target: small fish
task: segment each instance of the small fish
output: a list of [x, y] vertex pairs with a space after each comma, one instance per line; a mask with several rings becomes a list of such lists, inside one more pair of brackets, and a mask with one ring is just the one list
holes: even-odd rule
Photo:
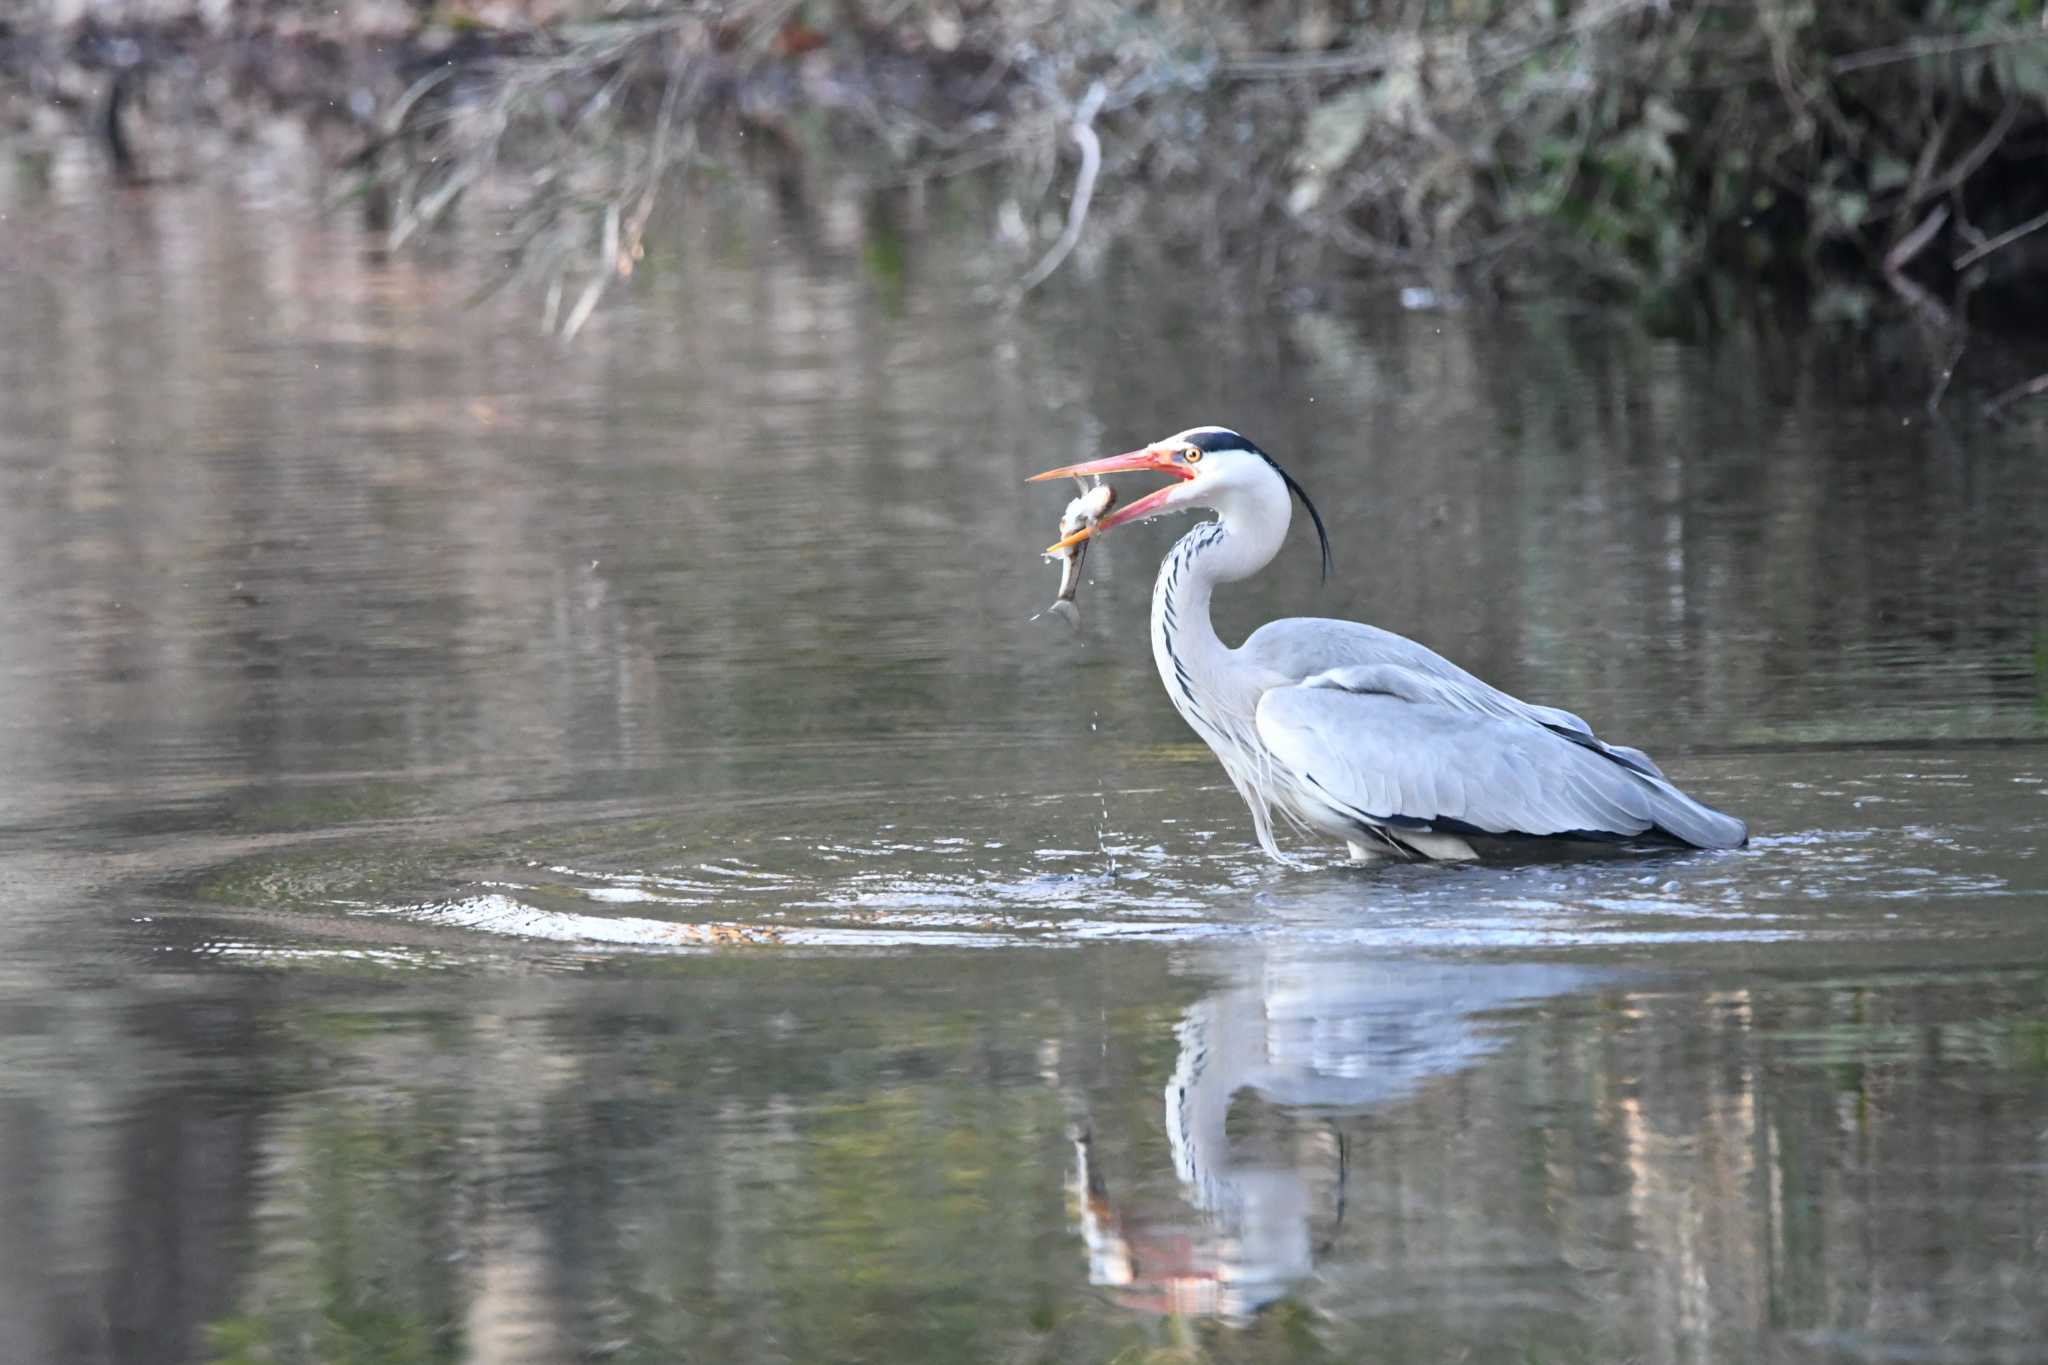
[[[1059, 525], [1060, 538], [1064, 539], [1085, 527], [1092, 528], [1116, 503], [1116, 492], [1107, 484], [1089, 485], [1078, 480], [1083, 491], [1065, 507]], [[1079, 613], [1075, 600], [1080, 583], [1081, 569], [1089, 541], [1083, 540], [1047, 558], [1062, 562], [1062, 575], [1056, 599], [1048, 610], [1066, 620], [1071, 628], [1079, 629]]]

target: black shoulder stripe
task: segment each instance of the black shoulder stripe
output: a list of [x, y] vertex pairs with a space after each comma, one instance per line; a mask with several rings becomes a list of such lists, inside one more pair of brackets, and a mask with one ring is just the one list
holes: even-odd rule
[[1599, 754], [1627, 770], [1649, 777], [1662, 776], [1592, 735], [1582, 733], [1563, 727], [1546, 723], [1542, 727], [1580, 746]]

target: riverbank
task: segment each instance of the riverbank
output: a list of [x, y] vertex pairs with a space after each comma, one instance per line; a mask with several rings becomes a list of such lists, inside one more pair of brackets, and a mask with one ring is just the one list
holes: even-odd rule
[[790, 186], [824, 174], [923, 184], [975, 173], [991, 184], [988, 231], [1019, 253], [1018, 294], [1058, 274], [1133, 255], [1183, 261], [1256, 298], [1365, 278], [1423, 303], [1477, 302], [1543, 291], [1638, 305], [1682, 331], [1757, 301], [1850, 326], [1890, 313], [1961, 342], [1979, 318], [2036, 329], [2048, 268], [2048, 32], [2038, 3], [1759, 5], [1746, 9], [1609, 0], [1571, 10], [1510, 0], [1397, 6], [1359, 21], [1317, 4], [1272, 16], [1222, 4], [1045, 6], [1014, 0], [916, 7], [655, 4], [625, 18], [588, 4], [182, 6], [55, 1], [0, 30], [5, 121], [28, 141], [90, 133], [110, 174], [135, 183], [220, 173], [257, 155], [307, 160], [402, 244], [465, 210], [493, 214], [511, 255], [557, 304], [550, 322], [572, 333], [645, 255], [650, 226], [691, 175], [756, 174]]

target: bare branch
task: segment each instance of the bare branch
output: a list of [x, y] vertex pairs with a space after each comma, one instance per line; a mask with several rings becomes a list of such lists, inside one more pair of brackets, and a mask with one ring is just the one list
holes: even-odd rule
[[1905, 207], [1909, 209], [1928, 199], [1957, 188], [1989, 158], [2010, 131], [2020, 114], [2021, 106], [2019, 100], [2009, 100], [1992, 126], [1957, 163], [1910, 198]]
[[2020, 45], [2033, 42], [2048, 41], [2048, 31], [2008, 29], [1965, 37], [1917, 39], [1889, 47], [1873, 49], [1836, 58], [1828, 64], [1830, 73], [1837, 75], [1889, 64], [1992, 48]]
[[2036, 231], [2048, 226], [2048, 211], [1988, 240], [1955, 258], [1953, 268], [1958, 271], [1962, 271], [1987, 256]]
[[1101, 143], [1091, 125], [1108, 95], [1104, 82], [1096, 81], [1091, 86], [1075, 113], [1070, 132], [1081, 151], [1082, 163], [1070, 203], [1066, 225], [1059, 238], [1032, 270], [1019, 281], [1015, 289], [1015, 297], [1020, 298], [1055, 272], [1077, 244], [1088, 212], [1101, 162]]
[[1897, 276], [1912, 259], [1932, 240], [1949, 218], [1951, 210], [1945, 205], [1937, 205], [1921, 222], [1889, 251], [1883, 260], [1883, 268], [1887, 276]]
[[2048, 394], [2048, 373], [2044, 373], [2006, 390], [1984, 402], [1982, 410], [1985, 416], [1994, 416], [2006, 407], [2016, 402]]
[[620, 234], [620, 212], [616, 202], [606, 206], [602, 241], [593, 275], [574, 308], [563, 324], [560, 337], [564, 342], [573, 340], [592, 314], [612, 279], [616, 276]]

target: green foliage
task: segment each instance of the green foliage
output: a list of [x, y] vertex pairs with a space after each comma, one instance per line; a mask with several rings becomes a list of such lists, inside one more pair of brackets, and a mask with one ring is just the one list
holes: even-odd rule
[[336, 1105], [308, 1130], [292, 1193], [303, 1201], [292, 1256], [270, 1260], [258, 1276], [252, 1304], [212, 1324], [207, 1335], [214, 1365], [283, 1365], [316, 1361], [326, 1365], [432, 1365], [467, 1358], [459, 1311], [458, 1270], [431, 1252], [438, 1229], [450, 1221], [454, 1146], [450, 1116], [425, 1103], [395, 1113], [367, 1105]]
[[[508, 256], [541, 286], [549, 327], [573, 336], [611, 287], [660, 262], [650, 230], [690, 186], [751, 173], [796, 203], [823, 173], [900, 183], [972, 170], [991, 173], [1003, 233], [1036, 253], [1055, 241], [1162, 254], [1219, 268], [1255, 262], [1263, 284], [1343, 273], [1353, 264], [1464, 289], [1557, 281], [1655, 300], [1713, 273], [1805, 284], [1913, 267], [1928, 285], [1964, 275], [1956, 259], [2048, 209], [2032, 150], [2048, 138], [2048, 39], [2043, 0], [1761, 0], [1738, 6], [1699, 0], [1436, 0], [1398, 5], [1250, 6], [1218, 0], [1135, 7], [1106, 0], [964, 0], [956, 5], [836, 6], [745, 0], [713, 8], [659, 0], [629, 10], [579, 0], [551, 25], [503, 28], [463, 7], [422, 12], [404, 45], [422, 59], [376, 95], [375, 136], [350, 160], [367, 184], [360, 203], [401, 242], [486, 199]], [[1969, 282], [2043, 274], [2042, 236], [1978, 253]], [[883, 289], [901, 273], [881, 250], [869, 261]], [[364, 93], [299, 91], [310, 107]], [[1100, 140], [1082, 195], [1079, 148]]]
[[1348, 197], [1319, 193], [1310, 200], [1335, 243], [1355, 248], [1358, 231], [1378, 245], [1363, 254], [1456, 267], [1491, 266], [1499, 240], [1548, 244], [1506, 257], [1507, 270], [1558, 257], [1629, 293], [1655, 292], [1710, 267], [1746, 273], [1807, 272], [1834, 253], [1869, 270], [1937, 204], [1951, 204], [1957, 232], [1991, 233], [2018, 217], [2017, 165], [2000, 160], [2021, 128], [2037, 138], [2048, 124], [2048, 32], [2038, 27], [2038, 3], [1891, 5], [1870, 0], [1824, 5], [1777, 0], [1746, 7], [1609, 5], [1558, 13], [1548, 4], [1503, 2], [1487, 6], [1443, 6], [1418, 33], [1398, 39], [1368, 21], [1339, 40], [1347, 53], [1384, 52], [1385, 61], [1316, 89], [1302, 145], [1327, 146], [1326, 130], [1371, 91], [1372, 127], [1344, 118], [1344, 167], [1318, 158], [1322, 185], [1349, 184]]

